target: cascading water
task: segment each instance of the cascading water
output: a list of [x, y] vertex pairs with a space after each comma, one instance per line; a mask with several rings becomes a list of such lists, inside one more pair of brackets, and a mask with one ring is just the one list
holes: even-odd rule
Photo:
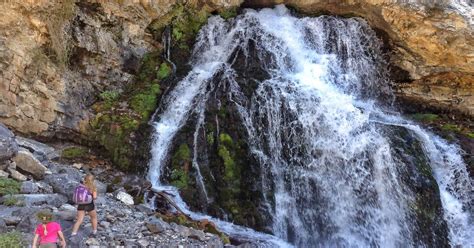
[[[210, 204], [206, 187], [209, 183], [202, 175], [198, 136], [203, 132], [205, 124], [214, 120], [205, 119], [206, 105], [218, 89], [225, 90], [225, 98], [233, 104], [244, 127], [247, 146], [259, 169], [259, 176], [255, 180], [262, 192], [262, 215], [270, 215], [269, 231], [274, 235], [299, 247], [410, 247], [443, 246], [443, 230], [447, 229], [450, 246], [468, 247], [474, 244], [473, 201], [473, 183], [469, 177], [457, 146], [452, 145], [412, 124], [377, 103], [390, 96], [385, 63], [381, 55], [379, 42], [374, 33], [363, 20], [328, 17], [308, 18], [292, 17], [284, 6], [278, 6], [274, 9], [250, 10], [228, 22], [218, 17], [211, 17], [207, 25], [200, 31], [191, 60], [192, 69], [164, 99], [154, 122], [155, 132], [149, 171], [149, 177], [154, 187], [177, 191], [172, 186], [163, 186], [161, 180], [175, 136], [191, 117], [196, 118], [194, 122], [192, 162], [199, 191]], [[281, 240], [221, 221], [215, 220], [224, 231], [250, 239], [269, 240], [271, 245], [286, 245]], [[430, 192], [435, 192], [433, 203], [440, 202], [440, 218], [436, 212], [421, 213], [419, 192], [433, 175], [435, 180]], [[246, 67], [246, 63], [253, 59], [260, 61], [259, 66], [265, 73], [261, 80], [251, 79], [243, 80], [236, 67]], [[422, 166], [425, 161], [429, 172], [418, 176], [411, 174], [411, 165]], [[419, 230], [418, 215], [434, 224], [428, 231]], [[406, 155], [411, 148], [404, 147], [407, 142], [421, 153], [410, 156]], [[256, 85], [251, 93], [243, 87], [245, 83]], [[177, 196], [176, 201], [184, 207], [184, 202]], [[196, 219], [204, 216], [190, 212]]]

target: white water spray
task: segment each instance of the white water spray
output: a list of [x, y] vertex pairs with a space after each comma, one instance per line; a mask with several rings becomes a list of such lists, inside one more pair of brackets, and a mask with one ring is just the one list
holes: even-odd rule
[[[473, 214], [469, 207], [473, 200], [472, 184], [457, 148], [397, 116], [387, 114], [377, 103], [377, 98], [390, 96], [385, 66], [380, 54], [380, 45], [374, 33], [362, 20], [327, 17], [311, 18], [298, 18], [291, 16], [285, 7], [279, 6], [274, 9], [250, 10], [229, 23], [218, 17], [212, 17], [200, 33], [191, 60], [192, 70], [165, 98], [162, 104], [164, 111], [156, 117], [149, 177], [155, 188], [165, 188], [177, 192], [173, 187], [161, 185], [160, 178], [174, 137], [193, 112], [198, 116], [196, 133], [206, 120], [202, 120], [209, 89], [214, 87], [212, 79], [219, 73], [225, 75], [230, 101], [235, 104], [247, 133], [251, 154], [258, 160], [262, 173], [258, 179], [264, 190], [264, 202], [272, 218], [271, 229], [273, 234], [300, 247], [414, 247], [417, 238], [413, 233], [412, 208], [415, 194], [401, 179], [400, 169], [407, 166], [394, 154], [395, 147], [380, 124], [401, 127], [414, 133], [421, 142], [439, 187], [440, 197], [449, 231], [450, 245], [468, 247], [474, 243]], [[270, 77], [260, 83], [250, 99], [245, 95], [235, 79], [232, 55], [239, 48], [248, 58], [250, 42], [255, 45], [256, 54]], [[287, 245], [279, 239], [214, 219], [227, 234], [262, 240], [262, 244]], [[205, 184], [197, 162], [197, 133], [194, 134], [193, 165], [199, 173], [196, 180], [206, 195]], [[186, 205], [179, 196], [175, 199], [184, 209]], [[210, 217], [188, 212], [195, 218]]]

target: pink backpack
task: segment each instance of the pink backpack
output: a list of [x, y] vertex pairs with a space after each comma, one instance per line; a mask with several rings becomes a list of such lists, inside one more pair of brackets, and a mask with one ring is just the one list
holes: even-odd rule
[[92, 195], [86, 187], [85, 185], [81, 184], [80, 185], [76, 187], [73, 196], [73, 201], [74, 203], [79, 205], [84, 204], [90, 204], [92, 201]]

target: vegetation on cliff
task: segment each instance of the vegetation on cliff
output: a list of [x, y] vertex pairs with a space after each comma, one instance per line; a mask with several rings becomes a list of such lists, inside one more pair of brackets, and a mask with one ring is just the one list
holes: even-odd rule
[[122, 93], [115, 91], [105, 91], [100, 94], [101, 101], [98, 102], [93, 106], [97, 113], [95, 117], [91, 122], [92, 132], [90, 136], [102, 146], [103, 146], [114, 163], [120, 168], [124, 170], [134, 170], [138, 169], [133, 165], [133, 158], [137, 151], [137, 147], [133, 140], [135, 132], [142, 126], [146, 125], [151, 115], [157, 106], [158, 97], [160, 93], [160, 87], [159, 83], [170, 75], [169, 65], [166, 64], [161, 57], [159, 51], [144, 55], [139, 72], [133, 85], [129, 85]]
[[[105, 91], [100, 94], [100, 101], [93, 106], [97, 114], [91, 122], [92, 131], [90, 137], [104, 148], [114, 163], [123, 170], [136, 170], [133, 157], [137, 154], [137, 150], [142, 153], [149, 153], [140, 149], [134, 140], [137, 130], [145, 129], [148, 121], [155, 110], [161, 93], [162, 83], [172, 74], [172, 66], [165, 61], [159, 50], [146, 54], [143, 58], [134, 84], [128, 86], [123, 92], [115, 91]], [[147, 29], [157, 40], [161, 39], [163, 32], [168, 25], [171, 29], [173, 52], [181, 61], [186, 61], [189, 56], [195, 37], [200, 29], [206, 22], [211, 13], [206, 9], [191, 8], [181, 4], [177, 4], [165, 15], [151, 23]], [[188, 169], [184, 170], [175, 164], [172, 180], [179, 188], [185, 188], [188, 183]], [[230, 17], [235, 13], [231, 10], [229, 13], [223, 12], [225, 16]], [[186, 159], [181, 157], [179, 159]]]

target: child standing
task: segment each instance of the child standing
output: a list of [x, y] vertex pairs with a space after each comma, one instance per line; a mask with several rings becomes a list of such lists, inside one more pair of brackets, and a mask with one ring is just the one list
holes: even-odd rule
[[61, 247], [64, 248], [66, 247], [66, 242], [63, 233], [62, 233], [60, 224], [52, 221], [53, 216], [51, 212], [47, 211], [42, 211], [37, 214], [37, 217], [42, 223], [38, 225], [35, 231], [35, 236], [34, 236], [32, 248], [36, 248], [39, 239], [39, 248], [57, 248], [58, 235], [61, 240]]

